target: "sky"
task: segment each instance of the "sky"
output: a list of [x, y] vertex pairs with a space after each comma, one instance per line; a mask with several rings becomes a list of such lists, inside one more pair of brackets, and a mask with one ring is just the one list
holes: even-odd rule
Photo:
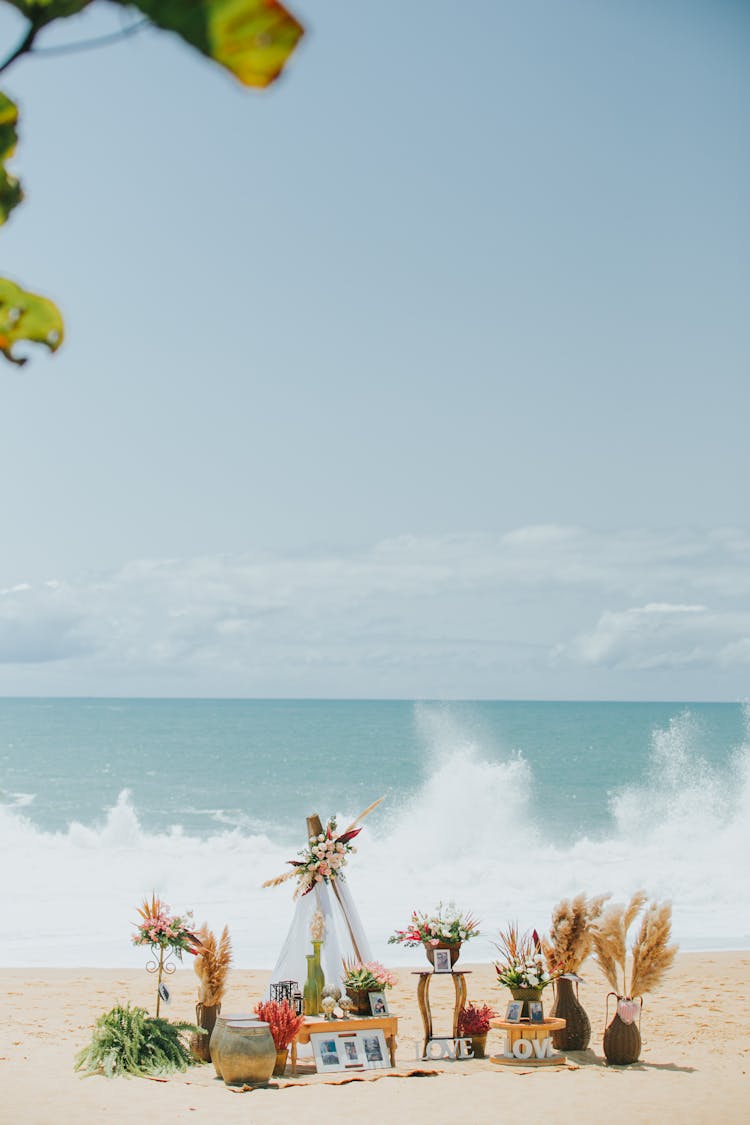
[[[68, 336], [56, 357], [36, 354], [24, 369], [0, 368], [0, 694], [465, 698], [746, 699], [750, 680], [749, 354], [750, 318], [750, 6], [739, 0], [476, 0], [471, 4], [306, 0], [292, 6], [308, 33], [280, 82], [266, 93], [249, 91], [173, 37], [150, 29], [107, 49], [25, 58], [0, 78], [0, 88], [20, 104], [21, 137], [14, 165], [28, 197], [0, 233], [2, 274], [59, 302]], [[87, 14], [46, 32], [41, 47], [87, 38], [121, 26], [122, 10], [97, 2]], [[2, 55], [21, 37], [22, 22], [9, 6], [0, 15]]]

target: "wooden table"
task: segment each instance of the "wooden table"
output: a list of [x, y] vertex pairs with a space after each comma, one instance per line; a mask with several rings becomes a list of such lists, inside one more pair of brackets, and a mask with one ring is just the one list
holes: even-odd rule
[[[563, 1029], [566, 1025], [566, 1020], [559, 1018], [548, 1018], [538, 1023], [532, 1023], [527, 1020], [512, 1022], [497, 1018], [490, 1020], [490, 1027], [505, 1031], [507, 1040], [506, 1054], [491, 1056], [490, 1061], [498, 1065], [525, 1066], [558, 1065], [566, 1062], [565, 1054], [553, 1052], [551, 1033]], [[526, 1047], [518, 1046], [525, 1041]]]
[[382, 1030], [389, 1050], [391, 1067], [395, 1067], [395, 1062], [398, 1028], [398, 1016], [388, 1015], [345, 1019], [331, 1020], [313, 1016], [306, 1016], [303, 1024], [291, 1045], [291, 1059], [292, 1075], [296, 1075], [297, 1057], [297, 1045], [309, 1043], [311, 1035], [317, 1033], [335, 1034], [339, 1032]]
[[423, 1023], [424, 1035], [423, 1058], [427, 1053], [427, 1046], [433, 1038], [433, 1028], [432, 1017], [429, 1000], [429, 988], [432, 977], [452, 977], [455, 993], [455, 999], [453, 1015], [452, 1038], [456, 1038], [458, 1034], [458, 1022], [461, 1011], [466, 1004], [467, 990], [465, 976], [470, 974], [471, 970], [461, 971], [453, 970], [449, 973], [436, 973], [432, 970], [412, 973], [419, 976], [417, 995], [419, 1008]]

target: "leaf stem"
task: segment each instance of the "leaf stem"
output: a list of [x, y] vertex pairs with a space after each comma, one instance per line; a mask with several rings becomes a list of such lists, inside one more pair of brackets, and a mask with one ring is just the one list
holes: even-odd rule
[[0, 64], [0, 73], [6, 70], [14, 62], [23, 55], [31, 52], [34, 41], [40, 29], [40, 25], [32, 22], [29, 26], [24, 37], [18, 45], [2, 64]]

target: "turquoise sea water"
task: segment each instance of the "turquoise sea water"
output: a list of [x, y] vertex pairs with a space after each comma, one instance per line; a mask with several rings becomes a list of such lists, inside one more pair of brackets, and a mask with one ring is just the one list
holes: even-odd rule
[[[502, 924], [508, 914], [536, 921], [562, 894], [582, 889], [627, 894], [639, 885], [675, 900], [675, 926], [684, 942], [717, 946], [750, 944], [746, 865], [749, 813], [747, 710], [735, 704], [467, 702], [463, 703], [282, 701], [51, 700], [0, 700], [0, 833], [18, 862], [3, 874], [5, 900], [24, 903], [34, 918], [44, 917], [37, 898], [55, 902], [54, 916], [24, 948], [0, 921], [0, 960], [57, 963], [117, 963], [115, 919], [152, 886], [196, 905], [196, 912], [237, 910], [252, 931], [253, 960], [272, 961], [277, 937], [260, 934], [251, 919], [254, 907], [283, 916], [288, 904], [284, 891], [258, 893], [258, 882], [279, 872], [303, 843], [305, 814], [353, 816], [382, 793], [387, 799], [368, 822], [348, 878], [364, 913], [376, 919], [375, 946], [412, 906], [452, 897]], [[75, 947], [73, 917], [90, 878], [98, 880], [100, 931]], [[392, 926], [384, 925], [377, 903], [393, 899]], [[533, 853], [518, 841], [537, 840]]]

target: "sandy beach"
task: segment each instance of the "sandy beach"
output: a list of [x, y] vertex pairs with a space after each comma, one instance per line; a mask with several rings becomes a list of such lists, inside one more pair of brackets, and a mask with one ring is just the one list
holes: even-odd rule
[[[390, 996], [391, 1009], [400, 1019], [396, 1070], [334, 1086], [337, 1076], [322, 1077], [301, 1067], [295, 1080], [290, 1074], [267, 1088], [239, 1094], [226, 1088], [210, 1066], [198, 1066], [166, 1081], [83, 1078], [73, 1072], [73, 1055], [87, 1043], [95, 1019], [119, 1000], [153, 1009], [153, 977], [136, 970], [5, 969], [0, 972], [5, 999], [0, 1044], [0, 1085], [4, 1118], [29, 1125], [62, 1122], [210, 1121], [305, 1122], [386, 1121], [397, 1115], [416, 1123], [461, 1121], [475, 1123], [542, 1118], [552, 1122], [599, 1121], [641, 1123], [727, 1123], [747, 1121], [750, 1092], [750, 1047], [746, 1036], [750, 1013], [750, 952], [682, 954], [661, 991], [646, 998], [642, 1021], [643, 1049], [639, 1064], [626, 1068], [606, 1067], [601, 1048], [607, 987], [593, 965], [587, 965], [581, 997], [592, 1022], [592, 1041], [589, 1051], [569, 1054], [567, 1067], [505, 1069], [487, 1061], [423, 1063], [417, 1060], [421, 1028], [411, 970], [399, 970], [399, 983]], [[267, 972], [232, 971], [224, 1008], [233, 1011], [250, 1010], [264, 989]], [[192, 971], [180, 971], [171, 979], [172, 1001], [166, 1013], [171, 1018], [193, 1018], [196, 980]], [[508, 994], [496, 986], [492, 966], [470, 964], [469, 998], [504, 1006]], [[431, 995], [436, 1034], [446, 1033], [450, 1025], [451, 980], [434, 980]], [[492, 1031], [487, 1046], [492, 1054], [501, 1048], [501, 1033]]]

